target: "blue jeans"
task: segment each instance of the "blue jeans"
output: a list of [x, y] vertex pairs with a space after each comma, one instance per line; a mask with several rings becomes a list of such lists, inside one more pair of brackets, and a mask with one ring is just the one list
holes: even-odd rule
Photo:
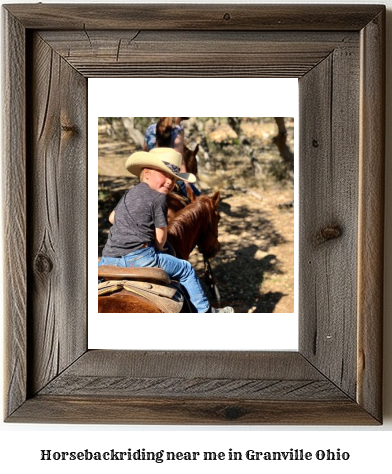
[[156, 251], [154, 247], [150, 246], [132, 252], [122, 257], [117, 258], [111, 257], [102, 257], [98, 265], [113, 265], [121, 267], [158, 267], [166, 271], [169, 277], [180, 282], [187, 291], [191, 302], [197, 313], [205, 313], [209, 308], [209, 302], [205, 295], [195, 271], [192, 266], [188, 261], [182, 260], [165, 253]]

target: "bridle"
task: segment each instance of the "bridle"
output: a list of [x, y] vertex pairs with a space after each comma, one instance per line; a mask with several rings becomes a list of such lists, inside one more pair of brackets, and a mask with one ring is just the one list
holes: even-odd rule
[[213, 229], [211, 220], [210, 219], [209, 224], [207, 230], [212, 234], [215, 239], [215, 242], [214, 243], [218, 241], [218, 235], [216, 234], [215, 233]]
[[[211, 218], [210, 218], [207, 229], [207, 236], [210, 232], [215, 239], [213, 243], [215, 245], [216, 242], [218, 242], [218, 236], [214, 231], [212, 224]], [[203, 256], [206, 261], [206, 258], [204, 252], [202, 251]], [[199, 243], [195, 244], [198, 245], [199, 245]]]

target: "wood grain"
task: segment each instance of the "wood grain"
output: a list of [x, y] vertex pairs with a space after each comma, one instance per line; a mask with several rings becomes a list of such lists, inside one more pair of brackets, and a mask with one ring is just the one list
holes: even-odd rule
[[357, 40], [357, 33], [337, 32], [329, 36], [313, 33], [293, 32], [285, 37], [275, 32], [260, 32], [190, 31], [107, 31], [85, 30], [77, 33], [71, 32], [45, 31], [40, 33], [43, 40], [47, 42], [74, 67], [86, 77], [122, 77], [150, 75], [155, 76], [202, 77], [207, 74], [211, 76], [243, 76], [247, 75], [270, 77], [299, 77], [305, 74], [343, 42], [348, 46]]
[[9, 13], [4, 11], [4, 36], [3, 89], [4, 107], [2, 111], [3, 141], [2, 171], [3, 175], [3, 227], [5, 283], [4, 287], [5, 343], [5, 370], [4, 374], [5, 400], [4, 407], [6, 416], [17, 409], [26, 399], [27, 383], [27, 332], [26, 327], [27, 305], [27, 271], [26, 252], [27, 240], [26, 217], [26, 113], [25, 69], [25, 31], [21, 24]]
[[359, 51], [343, 47], [337, 49], [300, 81], [301, 127], [300, 186], [300, 272], [300, 345], [303, 354], [354, 399], [356, 390], [356, 339], [357, 301], [352, 296], [356, 294], [357, 257], [358, 181], [359, 166], [358, 157], [359, 130], [356, 118], [359, 114]]
[[309, 401], [233, 400], [224, 399], [202, 400], [198, 398], [185, 400], [177, 399], [144, 399], [101, 396], [97, 397], [47, 396], [37, 396], [24, 404], [9, 421], [13, 422], [56, 423], [78, 423], [93, 424], [97, 423], [138, 424], [158, 425], [163, 424], [241, 425], [336, 425], [376, 425], [377, 421], [369, 417], [367, 412], [351, 399], [327, 401]]
[[300, 353], [296, 352], [225, 351], [140, 351], [90, 350], [67, 370], [67, 375], [78, 376], [83, 374], [87, 376], [139, 377], [183, 377], [228, 378], [255, 378], [259, 377], [270, 379], [277, 377], [283, 380], [324, 380], [324, 376], [303, 357]]
[[380, 5], [321, 5], [239, 5], [205, 5], [201, 8], [197, 5], [144, 5], [82, 4], [74, 5], [70, 4], [54, 5], [43, 4], [33, 5], [15, 5], [4, 6], [13, 14], [18, 17], [26, 28], [35, 29], [46, 29], [50, 28], [75, 30], [92, 29], [120, 29], [196, 30], [205, 31], [209, 30], [258, 31], [262, 30], [307, 31], [356, 31], [367, 25], [380, 10]]
[[98, 350], [88, 352], [55, 380], [41, 391], [39, 395], [72, 395], [76, 396], [93, 395], [97, 389], [101, 395], [110, 396], [145, 398], [193, 398], [197, 396], [202, 399], [225, 398], [236, 400], [246, 399], [251, 400], [343, 400], [347, 396], [319, 372], [299, 353], [262, 352], [178, 351], [174, 352], [156, 351], [106, 351]]
[[360, 113], [361, 117], [360, 154], [361, 173], [359, 179], [359, 243], [358, 306], [358, 373], [357, 400], [367, 409], [376, 415], [378, 419], [382, 419], [382, 350], [383, 344], [382, 329], [383, 297], [383, 267], [384, 225], [384, 178], [385, 132], [384, 122], [385, 118], [385, 12], [381, 11], [361, 32], [361, 90]]
[[86, 113], [85, 90], [87, 81], [35, 34], [30, 39], [32, 46], [32, 70], [30, 87], [31, 99], [31, 135], [28, 169], [29, 180], [27, 209], [29, 232], [29, 246], [30, 324], [29, 339], [30, 355], [34, 361], [29, 376], [29, 386], [31, 393], [35, 393], [86, 351], [86, 299], [87, 295], [86, 262], [87, 208]]

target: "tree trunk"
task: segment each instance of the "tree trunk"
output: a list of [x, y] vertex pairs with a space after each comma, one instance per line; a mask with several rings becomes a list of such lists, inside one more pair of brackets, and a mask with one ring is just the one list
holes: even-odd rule
[[286, 165], [288, 169], [293, 170], [294, 168], [294, 155], [287, 144], [287, 131], [285, 126], [285, 122], [283, 117], [275, 117], [275, 120], [278, 127], [278, 135], [273, 138], [273, 143], [278, 147], [280, 155]]
[[134, 117], [122, 117], [122, 123], [127, 136], [129, 138], [133, 141], [138, 148], [142, 148], [144, 143], [144, 136], [141, 131], [140, 131], [134, 127]]

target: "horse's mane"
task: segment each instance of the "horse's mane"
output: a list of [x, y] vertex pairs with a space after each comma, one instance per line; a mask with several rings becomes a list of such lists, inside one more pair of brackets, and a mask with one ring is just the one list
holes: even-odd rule
[[168, 198], [174, 201], [176, 201], [180, 203], [185, 207], [185, 205], [189, 202], [185, 196], [181, 195], [176, 192], [171, 192], [170, 194], [169, 192]]
[[206, 219], [213, 205], [209, 196], [200, 196], [178, 212], [173, 218], [168, 227], [168, 232], [170, 236], [180, 239], [184, 238], [186, 233], [186, 229], [193, 228], [200, 219], [200, 214], [205, 215]]

